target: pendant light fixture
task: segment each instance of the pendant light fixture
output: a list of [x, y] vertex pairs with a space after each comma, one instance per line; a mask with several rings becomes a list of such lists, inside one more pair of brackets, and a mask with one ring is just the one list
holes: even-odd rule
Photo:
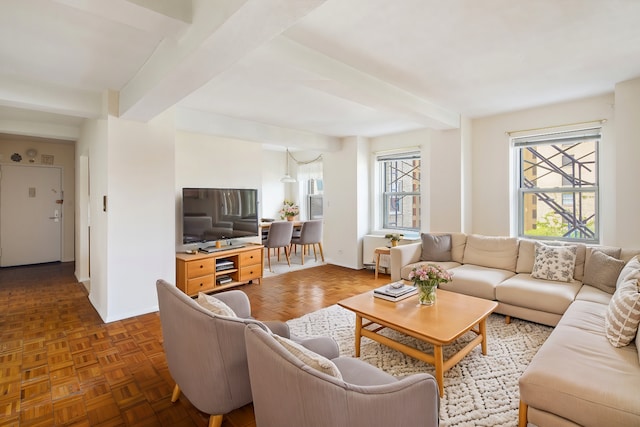
[[282, 177], [280, 181], [283, 183], [292, 183], [296, 182], [296, 178], [291, 177], [289, 170], [289, 158], [290, 156], [288, 148], [286, 150], [286, 174]]

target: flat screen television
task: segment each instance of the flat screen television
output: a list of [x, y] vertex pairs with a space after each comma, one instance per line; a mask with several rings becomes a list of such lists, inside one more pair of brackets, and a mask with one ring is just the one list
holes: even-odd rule
[[257, 189], [211, 188], [182, 188], [183, 244], [199, 243], [259, 236], [258, 207]]

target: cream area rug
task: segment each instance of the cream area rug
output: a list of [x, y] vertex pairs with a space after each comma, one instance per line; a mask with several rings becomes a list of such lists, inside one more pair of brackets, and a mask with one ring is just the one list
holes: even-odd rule
[[268, 262], [266, 255], [266, 248], [265, 251], [265, 255], [263, 277], [271, 277], [290, 272], [318, 266], [325, 265], [321, 258], [321, 257], [318, 251], [317, 261], [314, 257], [313, 251], [304, 257], [304, 266], [302, 263], [300, 248], [298, 248], [297, 253], [292, 253], [290, 257], [291, 266], [288, 265], [284, 254], [284, 250], [281, 251], [280, 260], [279, 262], [277, 256], [272, 249], [271, 262], [272, 271], [269, 271]]
[[[476, 348], [460, 362], [444, 374], [444, 395], [441, 399], [440, 426], [518, 426], [519, 389], [518, 380], [532, 358], [551, 332], [553, 328], [513, 318], [511, 324], [506, 324], [504, 316], [492, 314], [487, 321], [488, 341], [488, 354], [483, 357], [480, 347]], [[354, 340], [355, 314], [336, 304], [287, 322], [293, 334], [305, 336], [316, 335], [331, 335], [339, 345], [341, 356], [354, 356]], [[362, 337], [361, 359], [395, 376], [404, 376], [420, 372], [435, 373], [434, 367], [369, 339]], [[407, 344], [431, 353], [430, 345], [394, 331], [386, 330], [386, 334]], [[473, 338], [474, 334], [470, 332], [460, 338], [456, 343], [444, 348], [445, 359]]]

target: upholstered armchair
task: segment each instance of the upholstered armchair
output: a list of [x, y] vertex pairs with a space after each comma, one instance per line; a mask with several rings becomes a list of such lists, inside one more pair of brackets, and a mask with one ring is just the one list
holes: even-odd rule
[[220, 426], [224, 415], [251, 402], [252, 398], [245, 348], [244, 329], [247, 325], [252, 325], [264, 331], [270, 331], [284, 337], [289, 337], [314, 351], [334, 357], [339, 353], [335, 341], [327, 337], [309, 338], [290, 337], [288, 326], [283, 322], [261, 322], [252, 318], [249, 300], [245, 293], [239, 290], [233, 290], [214, 294], [216, 298], [232, 309], [236, 317], [218, 315], [203, 307], [173, 285], [163, 280], [158, 280], [156, 284], [158, 296], [160, 318], [163, 336], [163, 344], [170, 373], [176, 383], [171, 400], [175, 402], [182, 392], [197, 409], [210, 415], [209, 427]]
[[323, 263], [324, 261], [324, 257], [322, 245], [322, 240], [323, 224], [322, 220], [309, 220], [311, 221], [306, 221], [302, 224], [299, 236], [291, 238], [291, 245], [302, 245], [301, 256], [301, 263], [304, 264], [304, 258], [306, 251], [309, 246], [312, 246], [315, 258], [317, 261], [317, 250], [319, 250]]
[[[424, 373], [398, 379], [356, 358], [340, 357], [330, 359], [341, 378], [312, 367], [284, 346], [276, 339], [256, 325], [248, 325], [245, 331], [246, 344], [256, 424], [261, 427], [320, 427], [331, 426], [342, 427], [397, 426], [414, 427], [421, 426], [436, 427], [439, 422], [439, 395], [437, 382], [432, 375]], [[326, 370], [326, 362], [320, 366]]]

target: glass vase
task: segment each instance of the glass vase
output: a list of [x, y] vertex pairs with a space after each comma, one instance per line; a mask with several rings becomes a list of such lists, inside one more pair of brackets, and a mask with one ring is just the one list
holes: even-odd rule
[[419, 288], [418, 297], [420, 305], [431, 306], [436, 303], [436, 292], [437, 286], [421, 286]]

